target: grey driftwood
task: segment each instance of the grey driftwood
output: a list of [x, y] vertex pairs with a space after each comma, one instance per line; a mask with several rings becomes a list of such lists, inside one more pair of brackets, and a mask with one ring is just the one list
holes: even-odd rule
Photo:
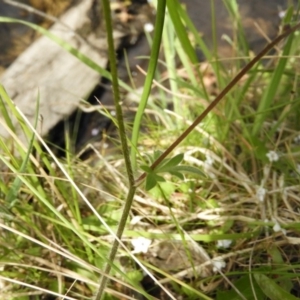
[[[36, 112], [36, 102], [39, 94], [40, 103], [39, 114], [42, 121], [39, 125], [38, 129], [41, 135], [47, 134], [52, 127], [65, 117], [71, 114], [78, 105], [81, 99], [85, 99], [100, 80], [100, 75], [95, 71], [83, 63], [46, 36], [42, 36], [21, 54], [17, 59], [1, 76], [0, 81], [17, 107], [25, 114], [33, 125]], [[107, 64], [107, 48], [105, 35], [90, 29], [94, 26], [91, 23], [90, 13], [93, 2], [92, 0], [82, 0], [75, 6], [71, 8], [50, 28], [50, 32], [71, 45], [87, 56], [104, 69]], [[0, 133], [4, 138], [10, 135], [0, 119]], [[85, 32], [84, 39], [74, 32], [82, 32], [84, 28]], [[122, 33], [115, 32], [117, 45]], [[15, 125], [17, 124], [17, 120], [12, 115], [12, 120]], [[16, 125], [18, 135], [20, 130]]]

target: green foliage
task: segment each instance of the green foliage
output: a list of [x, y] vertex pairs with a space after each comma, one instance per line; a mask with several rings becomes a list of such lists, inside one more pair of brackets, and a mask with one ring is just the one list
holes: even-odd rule
[[216, 300], [230, 299], [233, 300], [240, 300], [241, 298], [239, 294], [238, 294], [236, 290], [237, 290], [243, 295], [244, 299], [249, 300], [257, 300], [255, 299], [265, 300], [267, 299], [262, 290], [259, 286], [255, 280], [250, 280], [250, 275], [246, 274], [237, 280], [234, 281], [235, 290], [233, 288], [228, 291], [224, 291], [218, 290], [217, 292], [217, 296]]
[[298, 298], [292, 295], [291, 295], [289, 291], [287, 291], [281, 287], [273, 280], [267, 276], [263, 274], [259, 273], [254, 273], [253, 276], [255, 280], [263, 292], [269, 299], [274, 300], [280, 300], [284, 299], [289, 300], [294, 300], [298, 299]]
[[[180, 180], [184, 180], [184, 176], [183, 173], [189, 173], [198, 176], [204, 176], [203, 172], [196, 168], [191, 166], [181, 165], [180, 164], [183, 159], [184, 155], [181, 153], [171, 158], [167, 158], [162, 161], [154, 170], [150, 167], [146, 165], [141, 165], [142, 170], [147, 173], [146, 180], [146, 190], [148, 191], [155, 187], [159, 182], [164, 182], [165, 180], [160, 174], [164, 173], [168, 173], [174, 176], [179, 178]], [[161, 155], [161, 151], [155, 151], [153, 158], [149, 157], [152, 163]]]
[[[165, 154], [156, 150], [152, 156], [147, 148], [138, 154], [138, 145], [143, 139], [140, 129], [155, 72], [163, 29], [165, 2], [159, 1], [155, 35], [146, 82], [132, 133], [131, 154], [134, 169], [139, 168], [145, 172], [145, 192], [142, 188], [137, 195], [145, 198], [132, 209], [132, 218], [141, 216], [144, 221], [135, 225], [127, 221], [136, 188], [132, 183], [133, 172], [128, 172], [122, 185], [126, 186], [129, 177], [129, 190], [124, 211], [120, 210], [126, 196], [120, 186], [120, 178], [116, 179], [121, 171], [109, 166], [110, 177], [101, 178], [101, 183], [110, 181], [115, 189], [108, 201], [101, 192], [94, 197], [96, 209], [91, 211], [81, 199], [86, 199], [75, 182], [81, 182], [86, 174], [90, 183], [98, 168], [93, 165], [88, 175], [70, 154], [59, 166], [68, 173], [67, 181], [52, 163], [55, 158], [45, 154], [35, 139], [37, 132], [30, 130], [4, 89], [0, 87], [0, 110], [6, 125], [12, 133], [16, 130], [9, 116], [14, 114], [30, 144], [26, 149], [15, 139], [13, 148], [0, 137], [0, 159], [6, 169], [5, 180], [0, 180], [1, 196], [0, 204], [1, 230], [5, 230], [1, 247], [1, 262], [5, 267], [3, 276], [37, 284], [53, 291], [73, 289], [68, 282], [80, 282], [76, 292], [88, 289], [93, 293], [101, 270], [121, 279], [118, 284], [128, 284], [148, 299], [152, 299], [139, 285], [145, 270], [136, 269], [136, 265], [123, 268], [118, 261], [113, 262], [120, 242], [116, 239], [111, 249], [111, 238], [118, 225], [117, 236], [121, 239], [125, 226], [137, 226], [124, 231], [125, 247], [130, 247], [130, 238], [142, 236], [152, 239], [182, 241], [186, 252], [191, 253], [187, 243], [191, 238], [197, 247], [210, 258], [225, 254], [231, 261], [228, 268], [235, 266], [236, 272], [227, 269], [225, 275], [234, 287], [226, 291], [217, 286], [207, 297], [198, 287], [201, 279], [186, 280], [184, 276], [169, 274], [163, 270], [152, 268], [166, 278], [179, 297], [211, 299], [211, 295], [217, 299], [241, 299], [241, 295], [246, 299], [297, 299], [290, 294], [298, 265], [289, 262], [290, 243], [283, 255], [284, 248], [269, 247], [267, 251], [268, 261], [261, 240], [271, 237], [271, 228], [274, 222], [265, 223], [265, 214], [276, 215], [283, 211], [288, 222], [284, 227], [299, 234], [299, 221], [293, 210], [292, 219], [288, 219], [288, 209], [295, 210], [294, 203], [298, 201], [296, 193], [292, 195], [292, 201], [282, 199], [294, 191], [298, 183], [286, 176], [297, 169], [299, 146], [290, 146], [289, 142], [299, 129], [299, 96], [287, 97], [298, 84], [298, 75], [292, 60], [296, 60], [299, 42], [299, 35], [290, 35], [277, 64], [270, 70], [262, 64], [255, 65], [241, 86], [234, 82], [234, 91], [225, 93], [227, 103], [209, 110], [208, 117], [181, 138], [186, 142], [178, 154], [169, 158], [174, 148]], [[165, 53], [172, 78], [170, 82], [171, 92], [177, 95], [172, 98], [174, 110], [182, 119], [174, 119], [157, 105], [153, 105], [156, 113], [166, 120], [172, 131], [172, 136], [202, 113], [204, 108], [210, 104], [212, 96], [207, 93], [201, 73], [191, 63], [198, 64], [194, 49], [197, 45], [211, 63], [217, 79], [217, 88], [222, 89], [232, 77], [217, 59], [216, 51], [210, 51], [178, 1], [167, 0], [169, 15], [164, 40], [172, 49]], [[118, 77], [117, 72], [110, 74], [72, 47], [40, 27], [21, 21], [0, 17], [1, 22], [18, 22], [35, 29], [48, 37], [103, 76], [130, 90]], [[237, 1], [225, 2], [237, 29], [238, 53], [248, 55], [249, 50], [243, 35], [237, 8]], [[268, 207], [256, 200], [255, 190], [256, 186], [263, 186], [269, 189]], [[183, 102], [178, 105], [178, 96], [181, 92], [198, 99], [205, 98], [205, 104]], [[173, 58], [177, 54], [188, 73], [188, 78], [179, 78]], [[285, 153], [278, 162], [270, 163], [266, 155], [271, 148]], [[145, 126], [158, 141], [162, 135], [158, 126], [152, 126], [150, 117]], [[185, 150], [195, 149], [194, 159], [196, 167], [188, 160], [188, 165], [182, 164]], [[232, 248], [218, 250], [217, 241], [226, 239], [234, 241]], [[208, 150], [220, 159], [207, 166], [203, 160]], [[253, 265], [270, 264], [264, 268], [258, 268], [250, 272], [248, 264], [251, 254]], [[148, 164], [136, 165], [136, 154], [149, 159]], [[63, 277], [69, 280], [59, 281], [55, 266], [62, 266]], [[214, 285], [221, 277], [216, 273], [206, 279]], [[174, 205], [163, 205], [160, 201], [162, 197], [166, 200], [174, 197]], [[189, 259], [193, 267], [200, 263], [190, 254]], [[293, 14], [289, 9], [284, 22], [288, 24]], [[132, 256], [131, 252], [123, 249], [118, 254]], [[128, 150], [123, 144], [123, 152], [129, 162]], [[237, 61], [236, 69], [250, 58]], [[37, 268], [46, 261], [48, 265], [45, 270]], [[104, 299], [116, 299], [108, 292]], [[234, 150], [235, 145], [242, 150], [240, 155]], [[126, 141], [127, 136], [124, 130], [120, 136]], [[261, 94], [254, 91], [262, 84]], [[118, 129], [122, 120], [115, 118]], [[165, 136], [169, 128], [161, 127]], [[34, 151], [41, 160], [35, 160]], [[17, 299], [30, 299], [26, 295]], [[147, 197], [152, 198], [147, 207]], [[277, 129], [281, 130], [277, 137], [275, 133]], [[115, 60], [112, 49], [111, 60]], [[119, 87], [116, 83], [114, 95]], [[165, 104], [170, 99], [162, 99]], [[193, 36], [190, 41], [189, 30]], [[280, 239], [280, 232], [275, 238]], [[43, 171], [42, 164], [48, 172]], [[283, 238], [280, 245], [287, 239]]]

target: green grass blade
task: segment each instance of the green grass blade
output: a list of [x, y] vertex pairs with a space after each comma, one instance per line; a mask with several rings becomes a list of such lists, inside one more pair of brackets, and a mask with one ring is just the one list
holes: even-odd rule
[[[10, 207], [17, 198], [18, 193], [22, 183], [19, 177], [17, 176], [14, 181], [11, 187], [6, 196], [6, 201], [9, 205]], [[29, 162], [29, 158], [32, 151], [35, 138], [35, 135], [33, 131], [33, 133], [28, 146], [26, 155], [21, 165], [18, 173], [24, 173], [26, 169]], [[39, 95], [38, 95], [36, 103], [36, 107], [34, 124], [34, 128], [37, 128], [38, 121], [39, 115], [39, 105], [40, 99]]]
[[166, 4], [166, 0], [159, 0], [158, 3], [156, 19], [155, 25], [153, 42], [146, 79], [145, 80], [143, 92], [141, 98], [137, 112], [135, 117], [134, 122], [132, 133], [131, 146], [132, 146], [131, 151], [131, 159], [133, 170], [136, 171], [137, 167], [136, 158], [137, 146], [142, 117], [143, 117], [147, 102], [151, 89], [152, 81], [154, 77], [158, 59], [164, 24]]

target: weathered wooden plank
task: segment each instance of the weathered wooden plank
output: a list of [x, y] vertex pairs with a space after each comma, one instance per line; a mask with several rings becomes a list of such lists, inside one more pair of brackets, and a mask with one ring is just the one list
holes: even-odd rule
[[[39, 92], [40, 98], [40, 107], [39, 112], [43, 120], [40, 132], [44, 136], [59, 121], [70, 114], [78, 105], [81, 100], [88, 96], [92, 89], [96, 86], [100, 79], [100, 75], [66, 51], [54, 42], [45, 36], [42, 36], [20, 55], [17, 59], [3, 74], [0, 79], [1, 83], [15, 103], [28, 118], [33, 123], [35, 116], [36, 103]], [[98, 27], [96, 35], [90, 16], [91, 9], [94, 1], [90, 0], [79, 1], [78, 5], [71, 8], [60, 18], [60, 22], [55, 23], [50, 29], [50, 32], [67, 42], [94, 61], [100, 66], [105, 68], [107, 64], [107, 48], [106, 41], [103, 31], [101, 34]], [[5, 137], [8, 137], [8, 133], [2, 125], [0, 125], [0, 134]], [[83, 40], [75, 32], [84, 32], [86, 33]], [[18, 124], [13, 116], [13, 124]], [[121, 36], [120, 32], [115, 34]], [[20, 134], [19, 128], [17, 133]]]

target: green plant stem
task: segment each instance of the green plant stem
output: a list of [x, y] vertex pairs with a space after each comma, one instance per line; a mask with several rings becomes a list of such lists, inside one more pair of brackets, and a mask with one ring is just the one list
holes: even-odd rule
[[[104, 269], [103, 274], [100, 279], [99, 286], [97, 293], [95, 296], [95, 300], [100, 300], [104, 294], [109, 274], [119, 246], [119, 243], [117, 239], [115, 239], [109, 254], [108, 261]], [[125, 204], [119, 224], [116, 235], [120, 240], [122, 237], [126, 223], [131, 207], [131, 206], [136, 189], [133, 187], [131, 188], [130, 188], [128, 192], [127, 197]], [[106, 1], [108, 0], [104, 0], [102, 1]]]
[[150, 56], [149, 65], [143, 91], [140, 102], [134, 121], [131, 143], [132, 148], [131, 149], [131, 158], [133, 170], [136, 171], [137, 167], [136, 158], [137, 144], [140, 130], [141, 122], [147, 103], [148, 98], [150, 94], [152, 83], [154, 77], [158, 59], [164, 23], [165, 15], [166, 4], [166, 0], [158, 0], [157, 3], [157, 12], [155, 24], [154, 34], [151, 54]]
[[[202, 114], [198, 116], [190, 126], [161, 154], [161, 156], [149, 167], [153, 170], [182, 142], [194, 129], [215, 107], [224, 97], [254, 65], [262, 58], [276, 45], [282, 40], [300, 28], [300, 23], [297, 23], [295, 26], [286, 28], [283, 33], [278, 36], [271, 42], [260, 52], [239, 72], [210, 104], [203, 112]], [[137, 186], [146, 178], [147, 174], [145, 171], [135, 182], [136, 186]]]
[[124, 121], [123, 116], [120, 99], [119, 86], [118, 82], [117, 61], [115, 53], [113, 38], [113, 32], [111, 16], [110, 4], [110, 0], [102, 0], [103, 9], [106, 26], [108, 46], [109, 50], [108, 52], [110, 64], [110, 68], [112, 77], [112, 85], [114, 96], [114, 103], [116, 111], [116, 118], [117, 118], [119, 134], [128, 178], [129, 189], [122, 214], [117, 231], [116, 235], [117, 239], [114, 240], [112, 247], [109, 254], [108, 261], [104, 269], [103, 275], [101, 277], [99, 283], [99, 287], [95, 296], [95, 300], [99, 300], [103, 297], [107, 282], [110, 271], [118, 249], [119, 245], [118, 239], [121, 239], [131, 207], [133, 200], [136, 188], [134, 186], [134, 179], [132, 167], [130, 159], [130, 155], [128, 147]]

